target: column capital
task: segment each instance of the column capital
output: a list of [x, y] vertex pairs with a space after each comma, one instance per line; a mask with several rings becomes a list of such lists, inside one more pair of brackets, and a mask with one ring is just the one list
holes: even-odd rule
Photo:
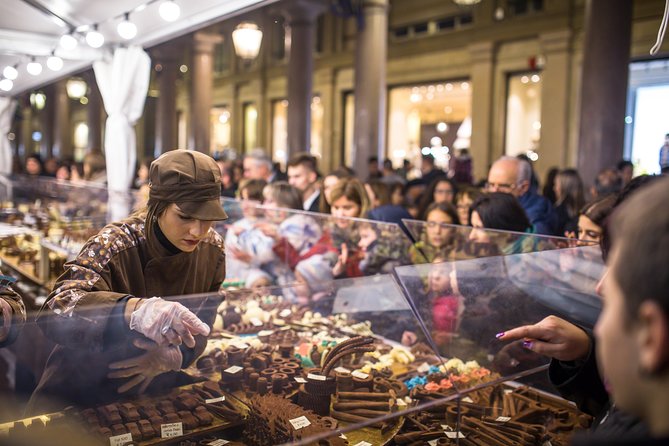
[[223, 42], [223, 36], [219, 34], [208, 33], [202, 32], [197, 32], [193, 34], [192, 43], [193, 41], [193, 48], [196, 53], [213, 53], [215, 45], [219, 44]]
[[387, 10], [389, 7], [389, 1], [387, 0], [363, 0], [362, 3], [362, 8], [365, 9], [371, 9], [376, 8], [383, 9]]
[[492, 62], [494, 53], [494, 46], [493, 42], [483, 42], [467, 46], [469, 51], [472, 63], [488, 63]]
[[289, 26], [293, 26], [301, 24], [313, 24], [319, 15], [323, 14], [327, 9], [327, 5], [321, 1], [315, 0], [286, 0], [281, 5], [281, 13], [286, 19]]
[[539, 38], [541, 47], [545, 53], [564, 52], [568, 51], [570, 46], [572, 34], [571, 30], [562, 30], [540, 34]]

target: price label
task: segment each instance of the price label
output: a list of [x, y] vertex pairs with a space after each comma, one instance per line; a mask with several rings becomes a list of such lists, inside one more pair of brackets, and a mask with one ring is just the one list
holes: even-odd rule
[[212, 404], [225, 401], [225, 396], [223, 396], [219, 397], [210, 399], [205, 399], [205, 403], [208, 404]]
[[235, 347], [239, 349], [245, 349], [249, 348], [249, 345], [243, 342], [238, 342], [230, 344], [233, 345]]
[[463, 435], [460, 431], [456, 432], [450, 431], [446, 431], [444, 432], [447, 438], [452, 439], [465, 438], [464, 433]]
[[430, 367], [428, 363], [424, 362], [424, 363], [420, 365], [417, 369], [417, 371], [421, 373], [425, 373], [429, 371]]
[[309, 373], [307, 376], [308, 379], [311, 379], [321, 381], [326, 381], [326, 377], [322, 375], [315, 374]]
[[407, 404], [403, 399], [399, 398], [397, 398], [396, 401], [397, 406], [407, 406]]
[[218, 439], [209, 443], [208, 442], [208, 446], [222, 446], [229, 443], [231, 442], [223, 439]]
[[182, 421], [177, 423], [161, 424], [161, 438], [171, 438], [178, 437], [183, 435], [183, 425]]
[[366, 373], [358, 371], [354, 371], [352, 374], [352, 376], [360, 379], [366, 379], [370, 376]]
[[258, 336], [269, 336], [273, 334], [275, 332], [272, 330], [263, 330], [257, 333]]
[[239, 366], [232, 366], [224, 370], [225, 373], [234, 374], [235, 374], [243, 370], [243, 368]]
[[343, 439], [346, 440], [347, 440], [347, 437], [343, 434], [342, 434], [338, 437]]
[[114, 436], [109, 437], [110, 446], [121, 446], [129, 442], [133, 442], [132, 436], [130, 433], [126, 433], [126, 434]]
[[338, 367], [334, 369], [335, 372], [342, 373], [350, 373], [352, 372], [348, 369], [344, 367]]
[[289, 309], [283, 309], [279, 314], [279, 316], [284, 318], [290, 316], [292, 313], [293, 312]]
[[258, 318], [251, 318], [250, 320], [251, 324], [257, 327], [262, 326], [263, 324], [263, 322]]
[[511, 420], [511, 417], [510, 417], [501, 416], [497, 417], [495, 421], [505, 423]]
[[466, 397], [462, 399], [463, 402], [470, 403], [474, 403], [474, 402], [470, 397]]
[[308, 426], [312, 424], [311, 423], [306, 416], [302, 416], [297, 418], [296, 418], [289, 420], [289, 421], [295, 430], [298, 430]]
[[431, 446], [437, 446], [438, 442], [438, 439], [436, 439], [428, 441], [428, 444]]
[[300, 377], [295, 377], [294, 380], [299, 383], [302, 384], [306, 383], [307, 382], [304, 378]]
[[372, 444], [365, 441], [362, 441], [358, 443], [353, 446], [372, 446]]

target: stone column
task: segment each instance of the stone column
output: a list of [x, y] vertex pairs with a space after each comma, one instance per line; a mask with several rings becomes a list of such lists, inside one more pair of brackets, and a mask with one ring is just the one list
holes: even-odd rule
[[213, 61], [215, 45], [221, 43], [223, 39], [221, 35], [198, 32], [193, 35], [193, 58], [191, 74], [190, 123], [189, 148], [209, 154], [210, 149], [210, 111], [212, 106], [213, 86]]
[[470, 45], [471, 65], [472, 110], [471, 114], [472, 128], [470, 151], [473, 159], [475, 180], [482, 178], [487, 178], [488, 167], [492, 161], [493, 155], [490, 150], [491, 144], [491, 117], [493, 106], [493, 81], [494, 77], [493, 62], [494, 47], [492, 41]]
[[158, 49], [151, 52], [154, 62], [161, 65], [162, 69], [157, 74], [159, 95], [157, 99], [156, 110], [156, 142], [154, 154], [156, 158], [161, 154], [178, 147], [177, 138], [177, 119], [176, 102], [178, 70], [179, 68], [178, 58], [180, 54], [180, 50], [171, 46]]
[[542, 124], [540, 147], [538, 152], [539, 158], [535, 165], [539, 178], [543, 179], [547, 171], [552, 167], [562, 168], [566, 166], [569, 116], [570, 82], [571, 65], [570, 50], [571, 33], [568, 29], [540, 35], [541, 49], [547, 61], [541, 75], [542, 80], [541, 99], [541, 120]]
[[363, 22], [357, 33], [355, 68], [355, 115], [353, 157], [353, 166], [359, 178], [364, 180], [369, 176], [368, 160], [369, 156], [378, 156], [381, 161], [385, 155], [385, 138], [386, 98], [387, 94], [386, 85], [387, 36], [388, 24], [388, 0], [363, 0]]
[[310, 0], [291, 0], [283, 4], [283, 12], [290, 30], [291, 44], [289, 51], [287, 78], [288, 82], [287, 89], [289, 102], [287, 116], [288, 160], [295, 153], [310, 150], [311, 122], [311, 109], [313, 78], [313, 55], [315, 48], [315, 24], [317, 16], [324, 11], [323, 4]]
[[59, 159], [69, 158], [73, 156], [72, 134], [72, 129], [70, 117], [70, 112], [69, 99], [66, 89], [66, 80], [62, 79], [56, 82], [53, 86], [52, 100], [54, 101], [54, 119], [53, 132], [52, 155]]
[[87, 109], [88, 141], [87, 148], [89, 152], [95, 151], [100, 152], [103, 146], [102, 133], [102, 124], [103, 104], [101, 95], [95, 79], [92, 69], [84, 78], [88, 84], [89, 88]]
[[578, 169], [586, 186], [589, 187], [600, 170], [613, 165], [623, 157], [625, 107], [627, 90], [631, 34], [632, 8], [632, 0], [619, 0], [613, 8], [608, 0], [588, 0], [586, 4], [585, 33], [581, 90], [580, 123], [578, 157]]

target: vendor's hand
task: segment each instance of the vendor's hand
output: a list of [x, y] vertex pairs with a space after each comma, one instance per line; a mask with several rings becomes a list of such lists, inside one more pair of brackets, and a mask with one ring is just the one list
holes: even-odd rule
[[160, 345], [170, 344], [179, 345], [183, 342], [186, 346], [191, 348], [195, 346], [194, 335], [200, 335], [207, 336], [210, 331], [209, 326], [204, 323], [193, 313], [180, 303], [168, 301], [156, 297], [143, 301], [141, 306], [130, 315], [130, 328], [140, 333]]
[[12, 321], [13, 311], [11, 306], [0, 296], [0, 312], [2, 325], [0, 325], [0, 342], [5, 340], [8, 338], [11, 327]]
[[181, 369], [183, 358], [179, 347], [168, 345], [160, 346], [150, 341], [138, 339], [132, 343], [138, 348], [146, 350], [146, 353], [136, 357], [112, 363], [109, 365], [109, 369], [115, 370], [107, 374], [108, 378], [132, 378], [117, 389], [118, 393], [124, 393], [140, 384], [139, 393], [143, 393], [155, 377], [161, 374], [171, 371], [177, 371]]
[[345, 266], [348, 260], [348, 248], [346, 244], [342, 242], [341, 247], [341, 253], [339, 256], [337, 261], [332, 270], [334, 276], [336, 277], [341, 275], [345, 270]]
[[410, 346], [414, 345], [417, 341], [417, 336], [414, 332], [408, 331], [404, 331], [402, 335], [401, 341], [402, 345], [409, 346]]
[[523, 346], [531, 351], [563, 361], [569, 361], [585, 359], [590, 351], [590, 339], [583, 329], [555, 316], [549, 316], [536, 324], [518, 327], [496, 335], [500, 341], [510, 341], [523, 339]]

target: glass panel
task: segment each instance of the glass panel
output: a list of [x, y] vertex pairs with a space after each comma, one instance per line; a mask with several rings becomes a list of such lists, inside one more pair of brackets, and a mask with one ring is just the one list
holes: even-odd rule
[[527, 154], [532, 160], [540, 146], [541, 114], [541, 75], [537, 72], [518, 73], [508, 77], [508, 91], [506, 111], [505, 154], [511, 156], [522, 154]]
[[258, 112], [256, 105], [252, 103], [248, 103], [243, 105], [244, 125], [244, 133], [243, 142], [244, 152], [247, 153], [251, 150], [257, 147], [257, 140], [258, 130], [257, 126]]
[[409, 159], [413, 165], [421, 166], [421, 154], [433, 154], [439, 167], [447, 170], [450, 157], [456, 150], [469, 148], [471, 135], [471, 87], [469, 82], [445, 82], [432, 84], [391, 88], [390, 92], [388, 136], [388, 156], [395, 166], [401, 166], [404, 159]]

